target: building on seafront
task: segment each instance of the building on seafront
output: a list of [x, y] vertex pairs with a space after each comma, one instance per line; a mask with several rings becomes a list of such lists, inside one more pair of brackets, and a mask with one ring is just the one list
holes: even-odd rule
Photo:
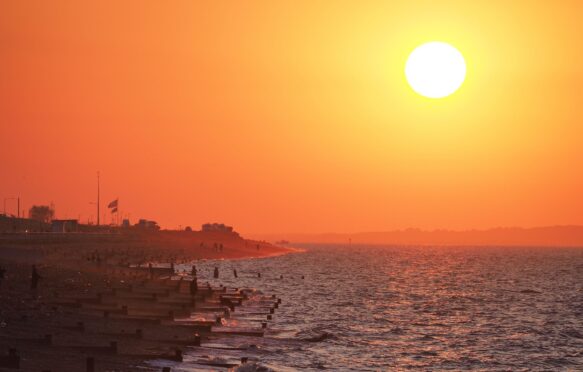
[[79, 232], [79, 224], [78, 220], [74, 219], [61, 219], [57, 220], [52, 220], [51, 223], [51, 232], [62, 233]]
[[46, 223], [32, 219], [26, 218], [21, 218], [0, 214], [0, 233], [9, 233], [32, 232], [50, 232], [50, 225]]
[[228, 226], [222, 223], [207, 223], [202, 225], [202, 231], [205, 232], [215, 232], [230, 233], [234, 233], [234, 230], [232, 226]]
[[[140, 219], [136, 225], [135, 226], [135, 227], [143, 229], [152, 230], [160, 230], [160, 228], [157, 222], [152, 220]], [[129, 225], [129, 220], [128, 223]]]

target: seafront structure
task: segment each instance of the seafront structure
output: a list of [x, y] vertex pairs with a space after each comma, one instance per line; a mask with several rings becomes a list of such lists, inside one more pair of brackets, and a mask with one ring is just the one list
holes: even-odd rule
[[207, 232], [216, 232], [231, 233], [235, 233], [235, 232], [232, 226], [228, 226], [222, 223], [207, 223], [202, 225], [202, 230], [200, 231]]

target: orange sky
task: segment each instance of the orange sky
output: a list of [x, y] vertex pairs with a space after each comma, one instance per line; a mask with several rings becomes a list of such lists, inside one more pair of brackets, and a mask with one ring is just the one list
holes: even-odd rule
[[[208, 221], [226, 222], [243, 232], [301, 232], [382, 230], [407, 227], [464, 229], [514, 225], [583, 224], [583, 74], [583, 2], [488, 1], [313, 1], [157, 1], [35, 1], [7, 0], [0, 5], [0, 198], [20, 195], [25, 209], [33, 203], [55, 203], [58, 217], [94, 218], [95, 172], [101, 170], [103, 201], [119, 197], [123, 213], [158, 220], [164, 227], [195, 226]], [[436, 39], [451, 43], [463, 53], [469, 68], [466, 82], [456, 94], [441, 101], [418, 97], [406, 84], [403, 69], [407, 56], [418, 44]], [[15, 202], [9, 199], [6, 211], [14, 214]]]

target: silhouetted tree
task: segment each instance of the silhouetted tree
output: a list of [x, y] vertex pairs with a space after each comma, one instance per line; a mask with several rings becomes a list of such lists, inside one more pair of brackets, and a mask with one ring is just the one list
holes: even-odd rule
[[30, 207], [29, 214], [29, 218], [43, 223], [48, 223], [53, 219], [54, 215], [54, 211], [51, 207], [47, 206], [35, 206], [37, 205]]

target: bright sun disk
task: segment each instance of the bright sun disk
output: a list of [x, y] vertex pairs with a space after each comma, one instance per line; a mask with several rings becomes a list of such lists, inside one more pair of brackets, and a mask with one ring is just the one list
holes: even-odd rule
[[466, 64], [463, 56], [455, 47], [443, 42], [430, 42], [418, 46], [409, 56], [405, 68], [405, 74], [408, 82], [414, 91], [421, 95], [430, 98], [442, 98], [450, 95], [460, 88], [464, 81], [466, 73]]

